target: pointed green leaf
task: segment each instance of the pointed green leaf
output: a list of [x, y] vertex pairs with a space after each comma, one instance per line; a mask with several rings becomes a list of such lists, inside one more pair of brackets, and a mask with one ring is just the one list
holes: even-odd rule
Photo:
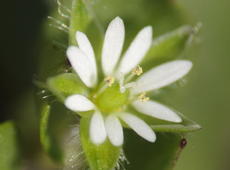
[[153, 66], [167, 61], [172, 60], [179, 56], [183, 50], [184, 50], [190, 39], [194, 34], [195, 32], [193, 27], [189, 26], [183, 26], [171, 32], [165, 34], [154, 40], [152, 46], [149, 51], [147, 55], [141, 64], [145, 70], [152, 68]]
[[90, 22], [92, 18], [91, 17], [85, 4], [86, 2], [83, 0], [73, 0], [72, 4], [71, 15], [69, 30], [69, 40], [71, 45], [75, 45], [76, 43], [75, 37], [76, 31], [83, 31], [86, 29]]
[[14, 170], [16, 169], [15, 165], [18, 153], [17, 142], [16, 136], [16, 132], [14, 126], [12, 122], [6, 122], [1, 124], [0, 125], [0, 169], [3, 170]]
[[40, 141], [44, 149], [50, 156], [54, 161], [58, 162], [62, 162], [62, 154], [61, 150], [56, 141], [56, 138], [53, 137], [50, 131], [50, 124], [49, 119], [50, 121], [51, 108], [49, 105], [45, 104], [42, 109], [40, 123]]
[[47, 82], [48, 87], [52, 93], [58, 97], [59, 99], [63, 101], [67, 96], [74, 94], [82, 94], [86, 95], [87, 94], [87, 90], [86, 86], [82, 83], [76, 75], [77, 74], [69, 73], [64, 73], [48, 79]]
[[118, 147], [113, 146], [107, 139], [104, 144], [98, 145], [96, 145], [91, 142], [89, 136], [89, 125], [90, 119], [85, 117], [81, 119], [80, 128], [80, 133], [81, 141], [83, 149], [84, 152], [90, 168], [92, 170], [112, 170], [114, 169], [119, 158], [120, 152], [121, 154], [121, 149], [122, 148]]

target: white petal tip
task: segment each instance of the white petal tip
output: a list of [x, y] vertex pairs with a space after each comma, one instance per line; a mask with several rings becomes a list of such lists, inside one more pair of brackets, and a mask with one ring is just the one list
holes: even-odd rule
[[148, 141], [154, 143], [156, 140], [156, 136], [154, 132], [151, 137], [150, 135]]
[[123, 22], [123, 20], [118, 16], [114, 18], [113, 21], [119, 22]]
[[99, 140], [91, 139], [91, 142], [96, 145], [100, 145], [104, 143], [106, 138], [105, 138], [101, 140]]
[[103, 143], [106, 139], [106, 132], [104, 124], [104, 120], [101, 114], [97, 112], [95, 113], [94, 113], [91, 119], [90, 126], [90, 138], [93, 144], [94, 143], [95, 145], [99, 145]]
[[123, 135], [123, 129], [120, 123], [120, 122], [116, 116], [112, 115], [111, 115], [107, 117], [105, 121], [105, 125], [108, 137], [111, 143], [115, 146], [121, 146], [123, 143], [124, 138]]
[[76, 35], [79, 34], [84, 34], [80, 31], [76, 31]]
[[192, 68], [193, 64], [191, 61], [183, 60], [181, 61], [184, 62], [184, 63], [188, 69], [189, 70]]
[[144, 35], [145, 34], [146, 37], [149, 37], [149, 39], [153, 39], [152, 38], [153, 31], [152, 26], [148, 26], [144, 27], [141, 31]]
[[150, 142], [155, 142], [156, 138], [156, 135], [149, 125], [147, 124], [141, 119], [129, 113], [121, 113], [120, 116], [121, 119], [127, 123], [130, 128], [134, 130], [137, 134], [146, 140]]
[[137, 101], [133, 102], [133, 107], [139, 112], [146, 115], [159, 119], [172, 122], [178, 123], [182, 122], [182, 119], [178, 116], [176, 112], [169, 108], [157, 102], [153, 101], [150, 100], [145, 102]]
[[76, 37], [77, 42], [78, 41], [79, 37], [87, 36], [82, 32], [78, 31], [77, 30], [75, 35]]
[[176, 117], [170, 121], [177, 123], [181, 123], [183, 121], [179, 116], [177, 117]]
[[142, 29], [145, 30], [147, 33], [152, 34], [153, 30], [152, 26], [147, 26]]
[[112, 144], [113, 145], [117, 147], [124, 145], [123, 144], [123, 140], [121, 141], [116, 141], [118, 142], [114, 141], [110, 141]]
[[124, 27], [124, 24], [122, 19], [118, 16], [116, 17], [111, 21], [109, 25], [113, 25], [113, 27], [115, 26], [118, 27], [116, 26]]

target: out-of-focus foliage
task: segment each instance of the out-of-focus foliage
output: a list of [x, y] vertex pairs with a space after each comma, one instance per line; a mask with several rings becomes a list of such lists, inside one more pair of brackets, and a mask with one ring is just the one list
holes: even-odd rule
[[54, 161], [58, 162], [62, 162], [63, 158], [63, 156], [60, 148], [56, 140], [57, 140], [50, 131], [50, 122], [51, 124], [50, 119], [51, 109], [49, 105], [45, 104], [42, 107], [41, 117], [40, 124], [40, 140], [42, 145], [44, 149], [50, 156]]
[[5, 170], [14, 170], [19, 168], [16, 166], [16, 162], [18, 157], [18, 148], [17, 144], [16, 131], [13, 123], [11, 122], [7, 122], [0, 124], [0, 169]]

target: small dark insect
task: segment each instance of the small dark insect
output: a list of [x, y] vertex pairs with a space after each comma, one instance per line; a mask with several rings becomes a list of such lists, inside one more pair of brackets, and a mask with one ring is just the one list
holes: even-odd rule
[[180, 148], [183, 149], [187, 144], [187, 140], [184, 138], [182, 138], [180, 142]]

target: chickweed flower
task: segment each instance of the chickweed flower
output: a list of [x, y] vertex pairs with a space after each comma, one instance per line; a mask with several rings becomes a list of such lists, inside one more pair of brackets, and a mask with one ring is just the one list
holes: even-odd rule
[[85, 96], [81, 94], [73, 94], [67, 97], [65, 101], [65, 106], [72, 111], [86, 114], [85, 112], [91, 111], [92, 115], [90, 121], [89, 129], [90, 139], [94, 144], [100, 145], [108, 138], [114, 146], [119, 146], [123, 144], [123, 130], [122, 126], [129, 127], [133, 130], [140, 136], [150, 142], [156, 141], [156, 135], [149, 125], [143, 120], [127, 109], [131, 107], [139, 113], [163, 120], [178, 123], [182, 122], [182, 119], [171, 109], [157, 102], [152, 100], [148, 97], [148, 93], [171, 84], [180, 79], [188, 73], [192, 66], [192, 62], [185, 60], [177, 60], [165, 63], [159, 66], [153, 68], [146, 72], [142, 68], [139, 64], [147, 53], [152, 43], [152, 27], [148, 26], [141, 29], [124, 54], [122, 52], [124, 42], [125, 32], [124, 24], [121, 18], [116, 17], [109, 25], [105, 34], [104, 42], [102, 50], [101, 61], [102, 70], [104, 77], [99, 79], [97, 65], [93, 47], [85, 34], [78, 31], [76, 33], [76, 39], [78, 46], [70, 46], [67, 50], [67, 56], [74, 70], [86, 86], [91, 89], [89, 95]]

